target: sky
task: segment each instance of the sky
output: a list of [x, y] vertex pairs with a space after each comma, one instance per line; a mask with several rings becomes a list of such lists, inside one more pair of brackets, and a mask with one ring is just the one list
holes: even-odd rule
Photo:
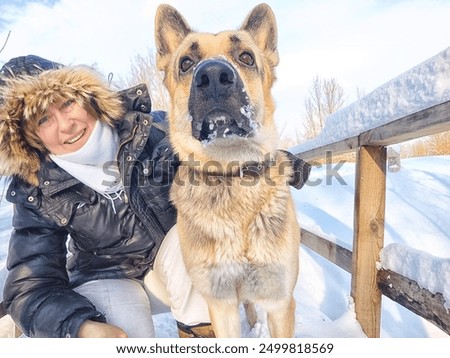
[[[277, 17], [280, 60], [273, 92], [277, 107], [275, 119], [282, 136], [294, 137], [301, 126], [305, 100], [314, 77], [333, 78], [344, 88], [346, 105], [356, 100], [358, 90], [367, 94], [376, 88], [450, 46], [450, 0], [418, 0], [404, 1], [372, 0], [294, 0], [267, 0]], [[13, 57], [33, 54], [67, 64], [79, 64], [94, 65], [105, 75], [112, 72], [116, 78], [127, 78], [131, 60], [138, 54], [147, 54], [149, 49], [154, 52], [154, 17], [159, 0], [0, 0], [0, 49], [11, 31], [4, 50], [0, 53], [0, 65]], [[193, 28], [199, 31], [214, 32], [238, 28], [250, 10], [261, 1], [249, 0], [206, 1], [202, 0], [165, 0], [183, 14]]]

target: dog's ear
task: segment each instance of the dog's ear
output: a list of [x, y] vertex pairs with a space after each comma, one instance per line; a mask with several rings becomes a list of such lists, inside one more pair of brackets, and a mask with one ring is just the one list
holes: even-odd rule
[[160, 70], [164, 70], [171, 53], [178, 47], [186, 36], [193, 31], [192, 30], [184, 18], [174, 7], [166, 4], [161, 4], [157, 10], [155, 20], [155, 40], [157, 51], [157, 66]]
[[271, 67], [273, 67], [277, 65], [279, 61], [277, 46], [277, 27], [274, 13], [270, 7], [266, 4], [260, 4], [251, 11], [245, 20], [240, 30], [247, 31], [253, 38], [258, 46], [263, 52], [269, 60]]

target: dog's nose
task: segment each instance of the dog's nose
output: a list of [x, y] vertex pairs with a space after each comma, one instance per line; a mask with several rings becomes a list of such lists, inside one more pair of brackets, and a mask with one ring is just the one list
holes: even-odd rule
[[203, 91], [207, 95], [217, 97], [229, 91], [236, 83], [236, 75], [235, 71], [231, 65], [224, 61], [216, 59], [211, 59], [200, 63], [197, 67], [194, 73], [194, 83], [198, 90]]

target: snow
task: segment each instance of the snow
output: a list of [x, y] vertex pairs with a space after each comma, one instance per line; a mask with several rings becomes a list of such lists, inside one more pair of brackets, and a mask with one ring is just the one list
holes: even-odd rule
[[[449, 303], [450, 271], [450, 221], [447, 216], [450, 205], [450, 177], [448, 173], [450, 156], [402, 159], [400, 172], [388, 173], [387, 188], [385, 247], [382, 252], [381, 265], [416, 280], [421, 287], [427, 288], [432, 292], [441, 292]], [[307, 248], [302, 246], [300, 250], [300, 273], [295, 292], [296, 306], [296, 336], [306, 338], [361, 338], [365, 336], [355, 317], [354, 306], [350, 296], [351, 275]], [[298, 220], [303, 228], [321, 235], [351, 249], [352, 243], [354, 176], [354, 163], [346, 163], [339, 167], [314, 167], [308, 184], [299, 191], [292, 190], [297, 209]], [[386, 338], [413, 337], [450, 337], [435, 326], [388, 299], [383, 297], [381, 336]], [[0, 268], [6, 264], [7, 243], [11, 229], [11, 205], [3, 199], [0, 205]], [[178, 337], [175, 323], [169, 314], [161, 314], [154, 317], [157, 337]], [[244, 337], [268, 337], [266, 317], [262, 311], [257, 325], [251, 329], [245, 321], [242, 310], [242, 329]], [[8, 316], [0, 320], [0, 337], [13, 336], [13, 325]], [[339, 177], [329, 169], [337, 169]], [[0, 270], [0, 283], [3, 278]]]
[[[442, 293], [445, 301], [445, 308], [450, 309], [450, 258], [440, 258], [418, 250], [413, 249], [403, 244], [396, 244], [389, 245], [383, 249], [380, 255], [381, 260], [380, 265], [381, 267], [398, 273], [406, 277], [413, 277], [421, 288], [426, 288], [432, 293]], [[416, 265], [420, 263], [421, 270], [417, 271]]]
[[315, 138], [292, 149], [294, 153], [304, 151], [355, 136], [362, 132], [392, 121], [421, 110], [450, 100], [450, 47], [436, 55], [374, 90], [359, 100], [336, 112], [327, 118], [323, 131]]

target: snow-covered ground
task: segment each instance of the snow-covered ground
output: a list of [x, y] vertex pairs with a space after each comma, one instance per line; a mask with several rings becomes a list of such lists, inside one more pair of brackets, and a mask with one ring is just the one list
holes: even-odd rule
[[[403, 160], [401, 170], [396, 173], [388, 173], [387, 184], [386, 229], [385, 238], [386, 254], [383, 264], [407, 271], [410, 278], [417, 278], [421, 286], [447, 294], [446, 299], [450, 302], [448, 295], [450, 284], [450, 221], [447, 216], [450, 205], [450, 157], [428, 157]], [[301, 271], [295, 293], [297, 303], [296, 316], [296, 337], [311, 338], [365, 337], [356, 319], [350, 297], [350, 274], [335, 266], [307, 248], [301, 247], [300, 252]], [[327, 185], [327, 167], [313, 168], [309, 184], [299, 191], [293, 190], [300, 224], [305, 228], [337, 242], [346, 247], [352, 247], [354, 163], [346, 163], [338, 171], [340, 181], [333, 176]], [[384, 298], [382, 316], [382, 337], [450, 337], [441, 330], [388, 299]], [[11, 206], [3, 199], [0, 206], [0, 267], [5, 265], [8, 238], [11, 228]], [[170, 314], [155, 315], [157, 337], [177, 337], [177, 332]], [[242, 326], [245, 337], [265, 337], [268, 333], [265, 318], [261, 313], [260, 322], [251, 330], [243, 320]], [[11, 336], [13, 327], [9, 319], [5, 318], [0, 321], [0, 337]]]
[[[414, 158], [402, 160], [401, 170], [395, 173], [388, 172], [387, 187], [385, 233], [385, 248], [382, 253], [381, 265], [416, 280], [420, 286], [428, 289], [432, 292], [438, 291], [444, 294], [447, 302], [450, 302], [448, 291], [450, 287], [450, 222], [447, 217], [450, 206], [450, 174], [448, 170], [450, 162], [450, 156], [432, 157]], [[314, 169], [310, 178], [311, 182], [322, 182], [317, 186], [309, 186], [293, 194], [297, 203], [299, 220], [305, 228], [351, 249], [353, 236], [354, 163], [346, 163], [339, 169], [340, 182], [334, 176], [330, 186], [326, 184], [326, 168]], [[432, 337], [441, 336], [442, 332], [388, 299], [383, 297], [382, 330], [381, 337]], [[322, 312], [334, 319], [344, 312], [343, 305], [350, 289], [347, 278], [343, 272], [332, 267], [317, 280], [326, 280], [336, 287], [336, 292], [325, 298], [322, 307], [329, 307]], [[322, 263], [320, 258], [315, 257], [315, 261]], [[339, 301], [340, 309], [336, 308]], [[339, 272], [339, 277], [333, 276]]]

